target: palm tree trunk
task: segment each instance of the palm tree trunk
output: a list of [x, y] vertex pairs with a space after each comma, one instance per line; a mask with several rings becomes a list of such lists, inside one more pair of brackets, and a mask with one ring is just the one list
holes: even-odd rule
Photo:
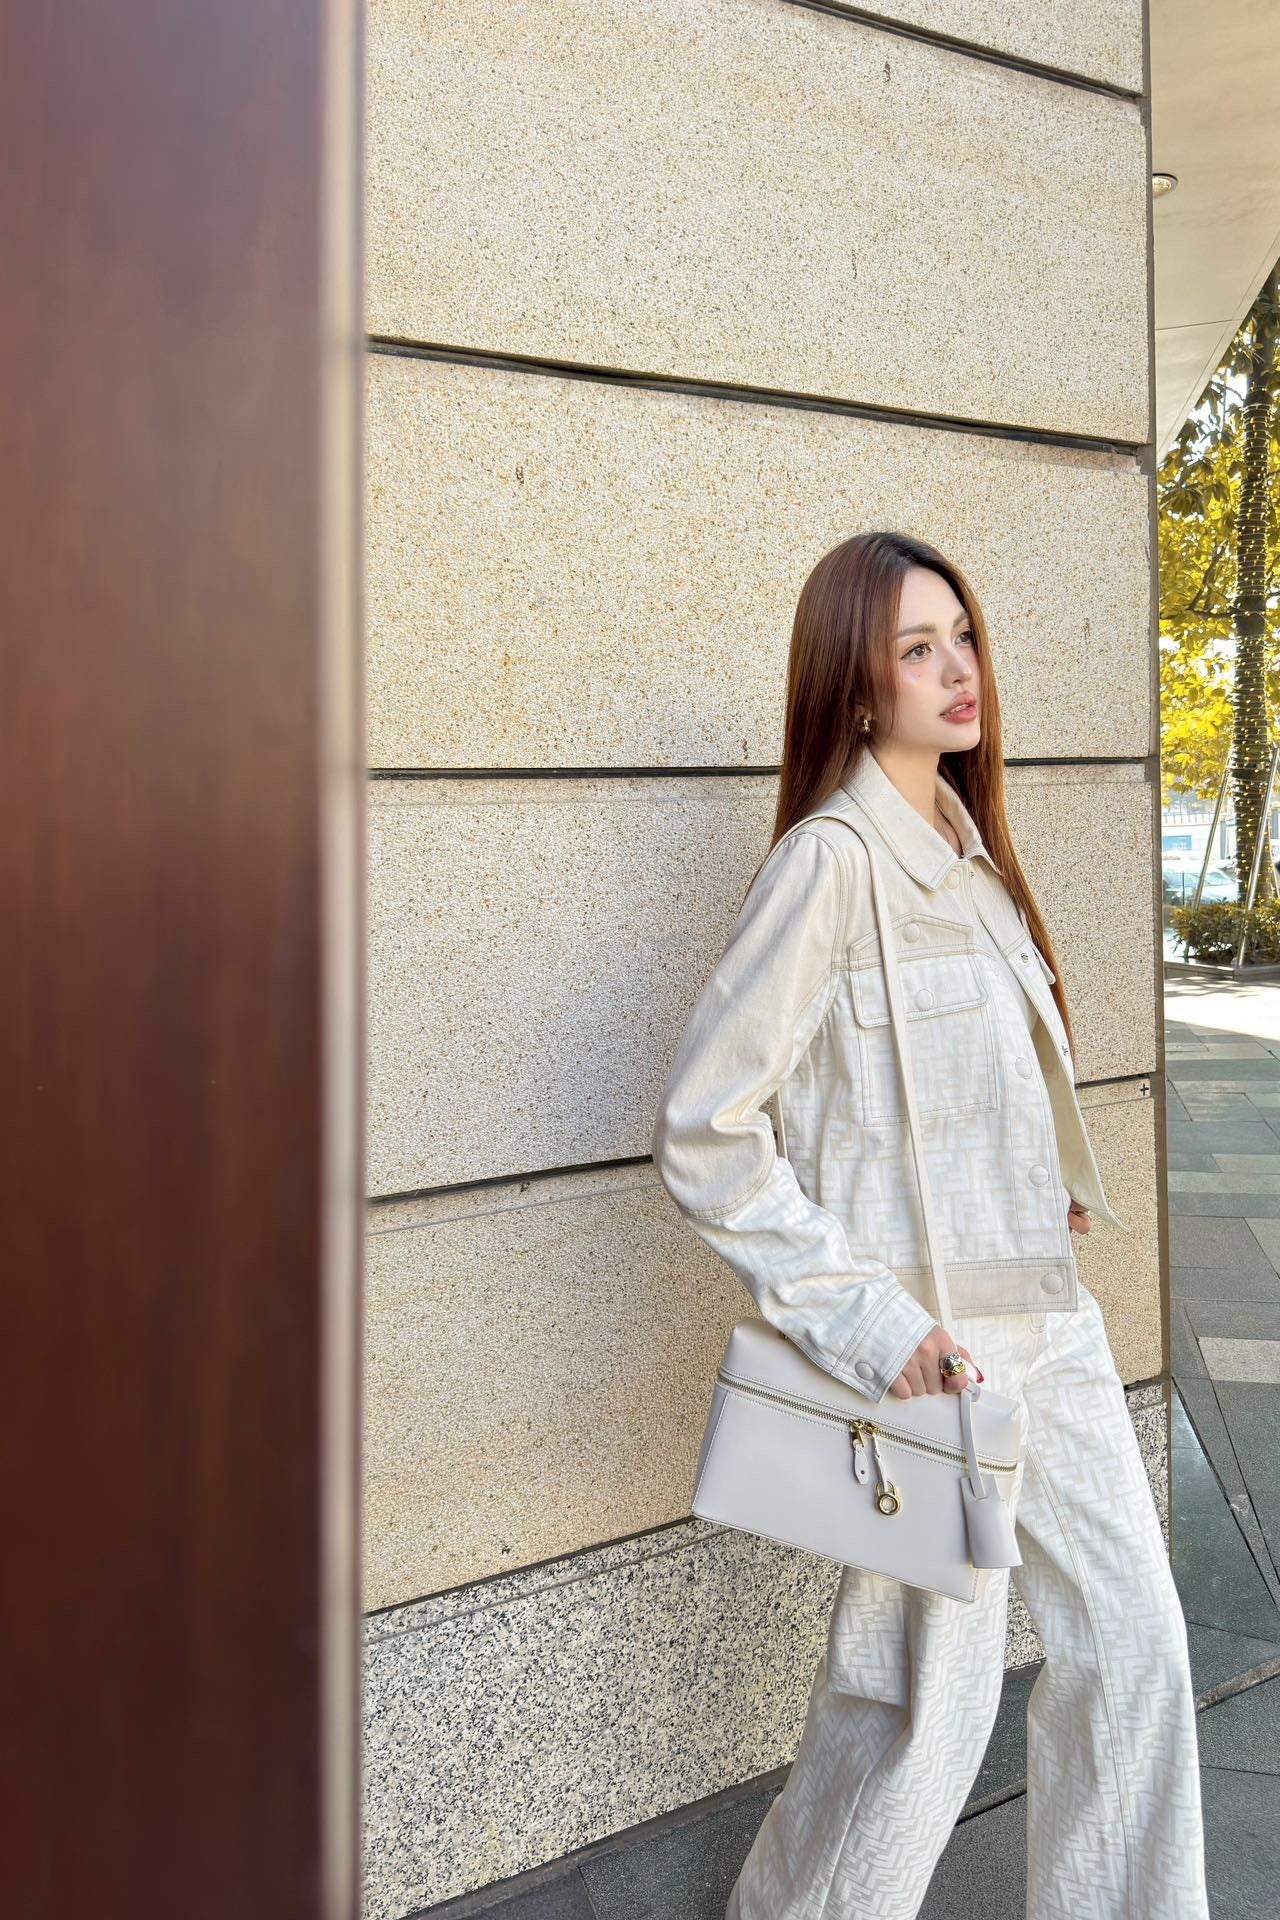
[[[1277, 262], [1254, 307], [1254, 333], [1243, 406], [1241, 499], [1236, 523], [1237, 583], [1232, 609], [1236, 651], [1231, 777], [1236, 820], [1237, 864], [1242, 901], [1259, 833], [1266, 834], [1267, 824], [1262, 815], [1270, 758], [1271, 729], [1266, 694], [1267, 617], [1266, 610], [1268, 517], [1271, 489], [1269, 453], [1270, 419], [1280, 343], [1280, 266]], [[1259, 903], [1277, 897], [1277, 879], [1269, 836], [1263, 850], [1256, 898]]]

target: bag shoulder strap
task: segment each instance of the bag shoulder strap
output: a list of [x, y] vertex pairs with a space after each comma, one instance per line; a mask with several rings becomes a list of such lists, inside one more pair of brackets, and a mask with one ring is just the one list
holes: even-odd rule
[[[939, 1322], [950, 1331], [952, 1309], [933, 1215], [912, 1070], [906, 1034], [906, 1020], [894, 937], [877, 858], [868, 837], [842, 813], [812, 813], [796, 824], [796, 829], [820, 818], [839, 821], [859, 838], [867, 854], [878, 937], [896, 1053], [907, 1113], [926, 1241]], [[786, 1154], [785, 1130], [779, 1098], [777, 1107], [782, 1153]]]

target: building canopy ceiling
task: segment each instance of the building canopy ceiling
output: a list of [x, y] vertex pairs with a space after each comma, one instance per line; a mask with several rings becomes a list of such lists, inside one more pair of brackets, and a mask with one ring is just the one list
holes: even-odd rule
[[1154, 204], [1156, 445], [1161, 458], [1200, 397], [1280, 251], [1280, 0], [1151, 0], [1152, 166], [1178, 177], [1176, 189], [1157, 198]]

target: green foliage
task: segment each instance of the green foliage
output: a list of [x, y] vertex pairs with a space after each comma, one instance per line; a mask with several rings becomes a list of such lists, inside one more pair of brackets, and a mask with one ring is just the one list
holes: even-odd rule
[[[1220, 369], [1160, 466], [1157, 485], [1160, 586], [1160, 663], [1162, 804], [1178, 789], [1211, 801], [1216, 795], [1226, 768], [1233, 723], [1234, 659], [1234, 598], [1237, 582], [1235, 530], [1242, 478], [1242, 401]], [[1280, 517], [1273, 497], [1268, 552], [1269, 642], [1274, 635], [1278, 616], [1277, 563], [1280, 558]], [[1280, 660], [1269, 644], [1265, 675], [1268, 711], [1280, 712]], [[1272, 408], [1271, 434], [1272, 472], [1280, 472], [1280, 409]]]
[[1198, 906], [1174, 906], [1166, 910], [1169, 924], [1185, 944], [1188, 959], [1207, 964], [1229, 964], [1234, 958], [1243, 921], [1247, 918], [1250, 933], [1244, 960], [1260, 964], [1280, 964], [1280, 900], [1273, 897], [1260, 902], [1247, 916], [1237, 902], [1209, 902]]
[[[1280, 471], [1280, 263], [1273, 267], [1227, 354], [1161, 465], [1157, 480], [1160, 579], [1161, 804], [1178, 794], [1191, 794], [1212, 804], [1229, 769], [1239, 854], [1246, 865], [1252, 858], [1274, 732], [1270, 717], [1280, 708], [1280, 659], [1274, 642], [1280, 624], [1280, 509], [1272, 476]], [[1261, 873], [1259, 908], [1275, 893], [1274, 867], [1265, 859]], [[1230, 935], [1212, 933], [1215, 921], [1204, 919], [1201, 937], [1231, 947]], [[1237, 910], [1215, 903], [1198, 911], [1217, 918]], [[1271, 937], [1260, 921], [1259, 940]]]
[[[1211, 801], [1224, 775], [1231, 734], [1233, 673], [1231, 596], [1235, 586], [1235, 554], [1231, 536], [1238, 493], [1238, 407], [1209, 430], [1193, 415], [1163, 462], [1159, 474], [1160, 658], [1162, 804], [1167, 804], [1172, 790], [1188, 791]], [[1274, 690], [1280, 700], [1280, 673]]]

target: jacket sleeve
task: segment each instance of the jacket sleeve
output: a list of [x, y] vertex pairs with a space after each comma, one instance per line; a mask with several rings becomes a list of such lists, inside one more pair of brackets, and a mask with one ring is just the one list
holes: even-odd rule
[[816, 1364], [878, 1402], [936, 1321], [875, 1254], [852, 1249], [842, 1221], [803, 1193], [789, 1162], [778, 1155], [764, 1104], [799, 1062], [835, 1000], [847, 889], [839, 857], [819, 832], [802, 827], [775, 843], [753, 882], [727, 946], [693, 1006], [660, 1100], [652, 1140], [653, 1158], [665, 1188], [691, 1226], [742, 1280], [763, 1315]]

